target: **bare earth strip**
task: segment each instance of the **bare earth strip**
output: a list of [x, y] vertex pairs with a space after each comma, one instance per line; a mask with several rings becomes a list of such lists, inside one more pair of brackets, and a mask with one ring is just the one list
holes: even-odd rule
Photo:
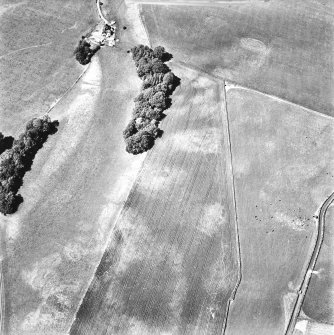
[[235, 285], [238, 272], [235, 230], [235, 215], [233, 201], [229, 151], [226, 143], [227, 139], [222, 127], [222, 95], [216, 82], [189, 70], [174, 66], [173, 70], [182, 80], [181, 86], [173, 94], [173, 104], [162, 124], [165, 133], [148, 155], [141, 172], [131, 192], [113, 232], [109, 246], [104, 255], [71, 330], [72, 334], [221, 334], [225, 316], [226, 305]]
[[252, 335], [283, 334], [291, 317], [292, 310], [297, 297], [312, 254], [315, 246], [317, 234], [316, 221], [313, 217], [320, 206], [332, 191], [333, 150], [328, 145], [333, 135], [333, 120], [295, 106], [252, 91], [232, 87], [227, 89], [227, 110], [229, 115], [235, 184], [242, 267], [242, 279], [234, 301], [231, 306], [226, 331], [226, 335]]

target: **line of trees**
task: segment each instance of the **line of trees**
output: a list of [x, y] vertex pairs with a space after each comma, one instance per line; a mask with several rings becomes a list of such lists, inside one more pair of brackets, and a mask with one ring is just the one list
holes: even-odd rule
[[143, 80], [142, 87], [140, 94], [134, 99], [135, 103], [135, 107], [133, 111], [133, 117], [125, 129], [123, 134], [126, 144], [126, 151], [133, 154], [137, 154], [142, 153], [152, 148], [156, 138], [162, 136], [162, 131], [159, 127], [159, 122], [165, 116], [163, 112], [170, 107], [171, 103], [170, 95], [171, 95], [180, 81], [173, 73], [165, 63], [172, 58], [172, 55], [165, 51], [164, 47], [160, 46], [153, 49], [143, 45], [139, 45], [131, 49], [132, 56], [136, 66], [138, 76]]
[[[27, 123], [25, 131], [16, 140], [12, 141], [12, 146], [3, 152], [0, 157], [0, 212], [4, 214], [11, 214], [15, 212], [23, 199], [21, 195], [17, 193], [22, 184], [23, 178], [26, 172], [30, 170], [35, 156], [39, 149], [43, 146], [49, 135], [54, 134], [57, 130], [59, 124], [58, 121], [51, 121], [50, 117], [46, 115], [41, 118], [34, 118]], [[2, 134], [1, 134], [0, 138], [4, 138]]]

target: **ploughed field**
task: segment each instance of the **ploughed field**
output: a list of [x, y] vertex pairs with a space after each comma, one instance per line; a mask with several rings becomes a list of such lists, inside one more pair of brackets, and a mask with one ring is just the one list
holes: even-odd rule
[[329, 1], [322, 2], [307, 0], [303, 1], [278, 0], [274, 1], [257, 1], [229, 3], [207, 2], [211, 6], [169, 6], [166, 0], [163, 5], [141, 5], [141, 14], [149, 34], [152, 45], [162, 44], [180, 61], [216, 76], [271, 94], [329, 115], [333, 115], [332, 81], [333, 69], [333, 61], [331, 56], [333, 48], [333, 17], [332, 12], [333, 4]]
[[[333, 180], [333, 150], [330, 144], [333, 137], [333, 119], [322, 115], [253, 91], [227, 85], [227, 110], [229, 115], [238, 222], [240, 243], [242, 278], [229, 314], [226, 335], [252, 335], [283, 334], [291, 315], [295, 300], [313, 250], [317, 233], [317, 222], [314, 216], [320, 206], [332, 192]], [[325, 233], [326, 240], [331, 238], [330, 234]], [[316, 294], [318, 300], [322, 300], [321, 295]], [[330, 271], [328, 264], [325, 271]]]
[[0, 76], [1, 80], [0, 95], [0, 109], [1, 131], [7, 135], [19, 135], [22, 125], [35, 116], [39, 116], [46, 112], [50, 106], [71, 86], [82, 72], [83, 68], [74, 59], [73, 52], [81, 35], [85, 33], [90, 26], [97, 22], [94, 5], [91, 0], [65, 0], [60, 3], [56, 0], [48, 1], [29, 0], [20, 2], [11, 0], [0, 6], [1, 23], [0, 32], [1, 36], [0, 51]]
[[148, 155], [112, 233], [108, 246], [96, 272], [94, 279], [84, 299], [70, 334], [221, 334], [228, 300], [237, 281], [238, 270], [235, 228], [235, 213], [233, 204], [229, 146], [224, 124], [223, 97], [220, 85], [209, 79], [192, 71], [173, 66], [172, 71], [183, 80], [172, 96], [172, 107], [166, 111], [167, 117], [162, 122], [163, 136]]

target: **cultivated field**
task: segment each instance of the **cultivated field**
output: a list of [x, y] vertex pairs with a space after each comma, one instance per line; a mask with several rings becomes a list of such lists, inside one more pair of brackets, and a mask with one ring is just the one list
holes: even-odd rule
[[33, 117], [42, 115], [75, 81], [84, 69], [74, 60], [73, 53], [80, 37], [97, 21], [94, 3], [90, 0], [65, 0], [60, 2], [56, 0], [48, 1], [29, 0], [20, 2], [16, 1], [10, 1], [5, 5], [0, 5], [1, 22], [0, 33], [1, 37], [0, 50], [0, 76], [1, 80], [0, 93], [0, 107], [1, 131], [8, 135], [16, 135], [22, 130], [22, 125]]
[[[102, 10], [109, 20], [117, 20], [119, 44], [115, 49], [101, 49], [88, 67], [82, 67], [74, 60], [73, 51], [81, 35], [90, 30], [98, 20], [94, 0], [50, 1], [29, 0], [12, 2], [0, 6], [2, 40], [0, 46], [1, 88], [0, 131], [8, 135], [16, 135], [22, 131], [26, 121], [42, 114], [66, 93], [49, 115], [60, 122], [59, 129], [37, 154], [31, 171], [27, 173], [20, 192], [25, 200], [16, 214], [0, 218], [0, 329], [7, 335], [102, 335], [221, 334], [226, 325], [225, 335], [282, 335], [287, 326], [300, 289], [317, 237], [317, 211], [333, 190], [333, 119], [324, 114], [333, 115], [332, 81], [333, 17], [330, 13], [333, 5], [329, 0], [244, 0], [217, 1], [193, 0], [157, 1], [157, 5], [149, 5], [150, 1], [140, 0], [141, 16], [134, 0], [103, 1]], [[122, 133], [131, 116], [134, 97], [139, 93], [140, 83], [128, 50], [138, 43], [149, 44], [147, 30], [152, 46], [163, 45], [175, 58], [169, 65], [182, 82], [172, 96], [172, 105], [161, 125], [165, 133], [148, 155], [133, 156], [126, 153]], [[325, 237], [300, 314], [295, 335], [328, 334], [332, 328], [326, 323], [333, 323], [333, 265], [332, 261], [333, 241], [332, 225], [334, 212], [332, 205], [326, 216]], [[260, 91], [255, 91], [224, 83], [225, 78]], [[318, 111], [312, 111], [259, 92], [265, 92]], [[227, 310], [228, 302], [237, 288], [235, 299]], [[67, 92], [82, 74], [81, 79]]]
[[313, 216], [332, 191], [333, 179], [333, 149], [329, 144], [333, 136], [333, 119], [253, 91], [227, 86], [227, 109], [230, 122], [231, 140], [241, 254], [242, 280], [231, 308], [227, 324], [226, 335], [252, 335], [283, 334], [289, 320], [300, 285], [307, 268], [308, 261], [313, 251], [317, 229], [317, 221]]
[[205, 6], [169, 6], [167, 1], [154, 5], [142, 5], [142, 15], [153, 45], [162, 44], [180, 61], [214, 75], [274, 95], [318, 111], [325, 114], [333, 114], [332, 80], [333, 74], [333, 63], [331, 55], [333, 48], [333, 18], [331, 11], [334, 2], [309, 0], [277, 0], [275, 1], [253, 1], [237, 2], [219, 1], [213, 2], [203, 1]]
[[192, 71], [172, 66], [172, 71], [182, 79], [181, 87], [177, 88], [172, 97], [173, 103], [161, 125], [165, 133], [148, 155], [112, 234], [109, 244], [71, 330], [72, 334], [221, 334], [228, 300], [237, 280], [238, 271], [235, 228], [235, 214], [233, 205], [230, 160], [225, 130], [222, 97], [219, 86], [213, 81]]

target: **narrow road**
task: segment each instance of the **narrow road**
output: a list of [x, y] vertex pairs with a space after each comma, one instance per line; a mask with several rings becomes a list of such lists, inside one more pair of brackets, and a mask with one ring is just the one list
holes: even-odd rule
[[101, 4], [100, 0], [96, 0], [96, 4], [99, 16], [105, 23], [109, 25], [110, 23], [104, 16], [101, 9]]
[[223, 110], [225, 110], [225, 119], [223, 125], [226, 129], [228, 141], [230, 156], [230, 162], [232, 179], [233, 195], [235, 214], [235, 224], [236, 244], [237, 248], [238, 268], [238, 275], [236, 283], [234, 288], [228, 301], [224, 322], [222, 329], [222, 335], [224, 335], [226, 330], [228, 315], [229, 317], [230, 307], [234, 300], [242, 279], [242, 272], [241, 253], [241, 249], [239, 235], [238, 217], [236, 199], [235, 185], [233, 165], [233, 157], [231, 141], [230, 128], [229, 114], [228, 113], [226, 91], [226, 80], [223, 81], [222, 89], [224, 96], [224, 103]]
[[315, 246], [311, 257], [302, 283], [298, 292], [298, 297], [294, 306], [290, 320], [286, 330], [285, 335], [292, 335], [294, 330], [298, 315], [299, 315], [304, 298], [307, 291], [311, 276], [319, 254], [322, 244], [324, 236], [325, 218], [327, 210], [330, 205], [334, 200], [334, 191], [326, 200], [322, 205], [319, 212], [318, 221], [318, 231]]

